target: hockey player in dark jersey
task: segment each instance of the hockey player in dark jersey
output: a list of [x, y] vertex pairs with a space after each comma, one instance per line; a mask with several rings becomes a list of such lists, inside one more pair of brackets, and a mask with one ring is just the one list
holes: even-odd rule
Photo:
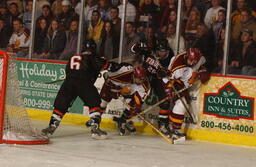
[[[166, 95], [162, 78], [168, 75], [168, 66], [172, 57], [174, 56], [173, 52], [168, 46], [168, 41], [165, 39], [159, 39], [161, 40], [157, 40], [156, 44], [155, 53], [148, 49], [148, 48], [145, 43], [138, 43], [136, 44], [131, 48], [133, 53], [135, 54], [135, 62], [138, 62], [142, 64], [148, 73], [150, 78], [150, 85], [154, 92], [160, 101], [166, 97]], [[165, 102], [159, 105], [160, 109], [159, 114], [159, 119], [158, 121], [159, 125], [159, 130], [166, 135], [170, 137], [171, 133], [169, 127], [169, 122], [168, 117], [170, 104], [169, 101], [165, 101]]]
[[94, 84], [101, 70], [107, 69], [110, 65], [106, 60], [96, 55], [96, 43], [92, 40], [85, 40], [84, 47], [81, 55], [73, 55], [70, 59], [66, 67], [66, 78], [63, 83], [58, 93], [54, 103], [54, 108], [53, 113], [50, 120], [49, 127], [42, 130], [42, 133], [46, 135], [53, 134], [57, 127], [59, 126], [60, 122], [65, 114], [71, 106], [73, 102], [77, 97], [81, 98], [85, 105], [89, 107], [89, 114], [91, 121], [91, 129], [92, 137], [99, 137], [103, 138], [106, 137], [107, 133], [99, 128], [101, 120], [101, 112], [100, 105], [101, 101], [100, 96]]

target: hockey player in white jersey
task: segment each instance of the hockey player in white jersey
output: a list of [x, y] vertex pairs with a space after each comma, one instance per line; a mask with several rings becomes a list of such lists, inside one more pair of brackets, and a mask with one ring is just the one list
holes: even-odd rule
[[[172, 58], [170, 64], [168, 68], [170, 71], [170, 76], [163, 79], [165, 86], [165, 90], [166, 94], [170, 101], [175, 103], [173, 108], [169, 115], [169, 120], [172, 127], [173, 138], [178, 139], [185, 140], [185, 134], [180, 131], [182, 124], [184, 120], [184, 116], [187, 111], [189, 102], [190, 102], [190, 98], [188, 90], [186, 88], [191, 86], [196, 80], [200, 80], [203, 84], [209, 80], [209, 75], [207, 71], [203, 66], [206, 61], [205, 57], [201, 53], [199, 49], [195, 48], [190, 48], [185, 52], [178, 55]], [[174, 93], [183, 89], [185, 90], [178, 95]]]
[[127, 106], [120, 118], [114, 116], [113, 120], [117, 122], [117, 126], [119, 131], [119, 134], [122, 135], [126, 134], [127, 130], [132, 133], [137, 132], [132, 122], [127, 122], [128, 119], [136, 115], [136, 113], [141, 112], [141, 108], [143, 103], [150, 91], [149, 84], [146, 77], [146, 74], [142, 66], [138, 65], [133, 66], [127, 63], [122, 63], [117, 65], [111, 70], [105, 74], [105, 82], [102, 88], [100, 93], [102, 101], [101, 103], [101, 107], [103, 110], [106, 109], [107, 105], [112, 99], [116, 99], [120, 96], [124, 97]]

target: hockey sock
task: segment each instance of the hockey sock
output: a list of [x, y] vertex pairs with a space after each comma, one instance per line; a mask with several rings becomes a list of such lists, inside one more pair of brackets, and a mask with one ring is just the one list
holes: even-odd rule
[[159, 117], [158, 115], [159, 121], [159, 123], [168, 123], [169, 121], [168, 122], [168, 117], [169, 111], [167, 110], [160, 110], [159, 113]]
[[56, 110], [53, 110], [53, 113], [50, 120], [49, 126], [52, 126], [56, 128], [58, 127], [64, 115], [63, 113], [58, 110], [54, 109]]
[[184, 120], [184, 115], [174, 114], [176, 113], [171, 112], [170, 117], [169, 115], [169, 119], [172, 123], [173, 129], [181, 129], [182, 124]]

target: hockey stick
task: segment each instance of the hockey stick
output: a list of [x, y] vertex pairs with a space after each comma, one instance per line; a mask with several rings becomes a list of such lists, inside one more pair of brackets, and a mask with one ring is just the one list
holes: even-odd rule
[[[173, 88], [175, 95], [177, 95], [179, 99], [180, 99], [186, 110], [189, 116], [190, 117], [193, 124], [196, 124], [196, 122], [195, 122], [193, 117], [186, 104], [180, 95], [180, 91], [179, 93], [173, 85], [172, 89]], [[189, 87], [185, 89], [191, 88]]]
[[159, 130], [151, 123], [144, 118], [140, 113], [136, 114], [138, 115], [138, 117], [146, 123], [152, 128], [161, 136], [168, 142], [172, 144], [174, 144], [173, 140], [170, 138], [169, 138], [165, 135]]
[[[167, 100], [167, 97], [163, 99], [153, 105], [150, 106], [141, 112], [140, 111], [140, 115], [144, 114], [156, 107], [161, 104]], [[136, 117], [136, 116], [132, 117], [127, 121], [130, 121]]]
[[64, 79], [57, 79], [57, 80], [46, 82], [43, 83], [45, 84], [52, 84], [66, 80]]

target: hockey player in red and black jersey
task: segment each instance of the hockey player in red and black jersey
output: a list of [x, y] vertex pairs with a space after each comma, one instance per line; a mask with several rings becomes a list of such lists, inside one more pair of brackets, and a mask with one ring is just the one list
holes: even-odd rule
[[54, 108], [53, 113], [50, 120], [49, 127], [42, 130], [42, 133], [46, 135], [53, 134], [57, 127], [59, 126], [60, 122], [65, 114], [71, 106], [73, 102], [77, 97], [81, 98], [85, 105], [89, 107], [89, 114], [91, 121], [91, 129], [92, 137], [106, 137], [107, 133], [99, 128], [101, 120], [101, 110], [100, 106], [101, 100], [100, 96], [94, 84], [101, 70], [105, 70], [110, 66], [109, 62], [104, 59], [100, 57], [96, 54], [96, 43], [92, 40], [86, 40], [84, 43], [84, 47], [81, 55], [73, 55], [70, 59], [66, 67], [66, 78], [63, 83], [58, 93], [54, 103]]
[[105, 74], [105, 82], [101, 90], [100, 94], [102, 99], [101, 106], [102, 109], [106, 109], [107, 105], [112, 99], [116, 99], [123, 95], [126, 106], [126, 108], [120, 117], [114, 117], [113, 120], [117, 122], [117, 127], [120, 135], [124, 135], [128, 133], [125, 132], [135, 133], [136, 129], [131, 121], [127, 122], [127, 120], [136, 115], [136, 114], [141, 112], [141, 108], [143, 103], [150, 91], [149, 85], [144, 68], [140, 65], [135, 65], [133, 66], [127, 63], [123, 63], [119, 64], [116, 64], [115, 68], [113, 68]]
[[[144, 68], [145, 68], [150, 79], [150, 85], [151, 89], [153, 89], [155, 94], [158, 98], [160, 100], [164, 99], [166, 96], [164, 86], [164, 82], [163, 84], [162, 78], [167, 76], [168, 74], [168, 66], [170, 62], [171, 58], [175, 55], [174, 54], [170, 47], [169, 49], [168, 42], [166, 39], [160, 39], [156, 41], [156, 45], [155, 52], [154, 52], [147, 47], [145, 43], [138, 43], [134, 45], [133, 44], [132, 50], [135, 55], [135, 62], [137, 62], [143, 64]], [[171, 133], [168, 125], [169, 125], [168, 117], [170, 104], [169, 101], [166, 101], [158, 106], [160, 107], [158, 122], [159, 130], [166, 135], [170, 137]]]
[[[174, 103], [174, 106], [171, 111], [169, 115], [169, 119], [172, 129], [173, 139], [180, 139], [185, 140], [185, 134], [180, 131], [182, 124], [184, 120], [185, 113], [190, 111], [187, 111], [189, 107], [185, 107], [190, 103], [190, 99], [188, 87], [195, 83], [195, 81], [199, 80], [203, 83], [205, 83], [209, 80], [210, 76], [206, 69], [204, 65], [206, 61], [205, 57], [201, 54], [200, 50], [196, 48], [190, 48], [186, 51], [172, 58], [168, 69], [170, 72], [169, 76], [163, 79], [165, 86], [165, 90], [166, 94], [170, 101]], [[179, 95], [175, 94], [180, 91]]]

